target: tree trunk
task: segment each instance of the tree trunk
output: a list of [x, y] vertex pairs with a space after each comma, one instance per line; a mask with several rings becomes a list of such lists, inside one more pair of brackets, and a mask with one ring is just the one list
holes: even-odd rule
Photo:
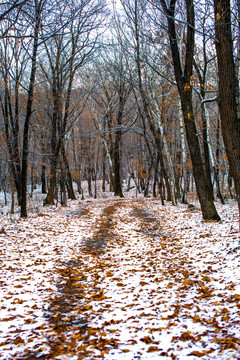
[[60, 128], [62, 123], [62, 111], [61, 96], [58, 87], [58, 83], [57, 76], [58, 75], [54, 74], [53, 79], [52, 89], [53, 103], [53, 112], [51, 118], [52, 131], [51, 136], [51, 145], [50, 168], [50, 185], [48, 191], [47, 196], [44, 202], [44, 206], [49, 205], [54, 205], [54, 201], [56, 192], [57, 170], [57, 167], [59, 159], [59, 155], [61, 148], [62, 144], [62, 140], [61, 135], [57, 133], [63, 130], [58, 128]]
[[120, 158], [121, 160], [120, 148], [121, 136], [121, 132], [119, 131], [117, 131], [115, 135], [114, 154], [114, 195], [117, 196], [124, 197], [123, 194], [122, 190], [121, 177], [121, 163]]
[[209, 146], [208, 142], [209, 142], [208, 132], [208, 128], [207, 117], [205, 106], [203, 103], [201, 106], [202, 125], [203, 139], [203, 143], [204, 155], [203, 153], [204, 159], [204, 166], [206, 178], [206, 182], [207, 181], [210, 194], [211, 194], [212, 200], [214, 200], [213, 183], [212, 184], [211, 174], [210, 155]]
[[184, 133], [184, 124], [183, 117], [181, 109], [181, 103], [179, 103], [180, 115], [179, 114], [180, 126], [180, 133], [181, 145], [182, 165], [182, 187], [181, 185], [182, 191], [182, 198], [181, 202], [184, 204], [188, 203], [187, 202], [188, 182], [187, 175], [188, 177], [187, 168], [187, 164], [186, 147], [186, 143]]
[[157, 183], [158, 175], [159, 157], [159, 153], [157, 153], [157, 157], [155, 163], [154, 170], [154, 174], [153, 189], [153, 197], [157, 197], [156, 187]]
[[60, 199], [62, 207], [67, 205], [66, 188], [66, 174], [65, 167], [62, 160], [61, 158], [60, 163]]
[[93, 195], [92, 190], [92, 170], [90, 164], [89, 165], [87, 169], [87, 175], [88, 191], [90, 197], [94, 196]]
[[41, 178], [42, 190], [42, 194], [46, 194], [47, 193], [46, 188], [46, 166], [44, 162], [42, 163]]
[[38, 41], [40, 25], [41, 1], [39, 3], [36, 1], [35, 15], [36, 17], [35, 21], [34, 38], [32, 60], [32, 64], [30, 80], [28, 92], [27, 108], [24, 125], [23, 132], [22, 160], [21, 185], [22, 185], [21, 198], [21, 217], [27, 217], [27, 178], [28, 156], [29, 134], [30, 118], [31, 120], [32, 111], [33, 97], [37, 64], [37, 59]]
[[4, 102], [2, 105], [2, 110], [4, 122], [7, 147], [9, 155], [9, 165], [12, 176], [13, 177], [17, 193], [18, 203], [20, 206], [21, 202], [21, 194], [22, 190], [21, 183], [21, 162], [19, 150], [20, 150], [19, 137], [19, 117], [18, 94], [18, 86], [16, 86], [15, 93], [15, 113], [13, 116], [10, 94], [9, 90], [8, 79], [4, 77]]
[[63, 143], [62, 148], [62, 153], [63, 165], [65, 168], [66, 179], [66, 183], [68, 194], [68, 198], [72, 200], [76, 200], [76, 197], [74, 192], [73, 185], [72, 177], [68, 161], [65, 151], [65, 148]]
[[238, 116], [236, 96], [237, 96], [237, 82], [235, 70], [235, 66], [233, 52], [233, 43], [231, 27], [231, 17], [230, 0], [214, 0], [215, 22], [215, 27], [216, 39], [215, 43], [217, 55], [219, 82], [219, 108], [221, 120], [221, 126], [223, 139], [229, 163], [231, 173], [234, 180], [235, 190], [237, 198], [239, 210], [240, 212], [240, 120]]
[[57, 166], [58, 160], [54, 155], [53, 158], [51, 160], [51, 166], [50, 179], [50, 183], [46, 199], [44, 201], [44, 206], [49, 205], [54, 205], [55, 194], [56, 186], [56, 180], [57, 176], [56, 174], [57, 170]]
[[106, 151], [105, 146], [103, 146], [102, 153], [102, 158], [103, 156], [102, 163], [102, 192], [106, 192]]
[[162, 7], [167, 17], [168, 25], [168, 32], [169, 36], [175, 75], [181, 102], [181, 105], [186, 132], [186, 137], [188, 144], [193, 168], [193, 172], [198, 196], [201, 207], [203, 218], [206, 220], [219, 220], [220, 218], [216, 210], [208, 184], [206, 178], [202, 158], [193, 111], [192, 98], [192, 89], [190, 84], [193, 68], [194, 40], [194, 6], [192, 0], [185, 0], [187, 15], [187, 36], [185, 62], [183, 72], [180, 58], [174, 19], [175, 15], [175, 8], [176, 0], [171, 1], [171, 5], [168, 9], [165, 0], [161, 0]]
[[163, 181], [162, 174], [160, 174], [160, 179], [158, 184], [159, 188], [159, 190], [161, 201], [162, 206], [164, 206], [165, 196], [165, 189]]
[[208, 112], [206, 108], [206, 104], [204, 101], [206, 94], [206, 84], [207, 68], [208, 62], [206, 48], [206, 40], [205, 25], [204, 23], [203, 33], [204, 31], [203, 38], [203, 50], [202, 48], [204, 63], [203, 61], [203, 66], [200, 67], [193, 59], [194, 64], [198, 77], [200, 85], [200, 89], [201, 111], [202, 126], [203, 148], [203, 154], [205, 173], [209, 189], [212, 195], [212, 199], [214, 200], [213, 182], [211, 176], [211, 165], [214, 166], [214, 163], [211, 164], [210, 145], [208, 133]]
[[217, 124], [217, 128], [216, 141], [217, 145], [216, 152], [216, 166], [214, 166], [214, 174], [216, 183], [217, 191], [217, 196], [220, 200], [222, 204], [224, 204], [224, 200], [221, 192], [220, 185], [220, 181], [219, 176], [220, 178], [219, 165], [220, 141], [220, 122], [218, 117]]

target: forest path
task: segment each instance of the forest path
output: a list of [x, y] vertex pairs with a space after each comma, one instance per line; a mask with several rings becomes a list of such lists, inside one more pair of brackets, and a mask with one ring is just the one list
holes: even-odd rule
[[166, 208], [159, 209], [158, 203], [154, 199], [120, 200], [92, 201], [81, 204], [73, 210], [63, 210], [46, 214], [39, 214], [30, 221], [24, 220], [5, 230], [0, 239], [4, 237], [6, 250], [2, 250], [2, 254], [9, 262], [2, 280], [3, 295], [1, 309], [5, 314], [1, 319], [2, 340], [0, 344], [0, 359], [110, 359], [183, 359], [188, 358], [223, 359], [240, 354], [240, 316], [239, 305], [240, 295], [228, 295], [237, 286], [232, 282], [223, 282], [223, 286], [218, 281], [217, 273], [219, 262], [210, 246], [207, 249], [203, 239], [212, 237], [209, 231], [196, 240], [184, 238], [183, 233], [174, 230], [174, 216], [172, 220], [172, 228], [165, 226], [169, 221], [170, 214]]

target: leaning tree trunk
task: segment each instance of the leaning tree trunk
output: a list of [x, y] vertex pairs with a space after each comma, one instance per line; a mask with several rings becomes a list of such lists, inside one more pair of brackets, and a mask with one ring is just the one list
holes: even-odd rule
[[236, 98], [237, 94], [237, 82], [235, 70], [235, 66], [233, 52], [233, 44], [231, 26], [231, 17], [230, 0], [214, 0], [215, 22], [215, 27], [216, 39], [215, 43], [217, 55], [219, 82], [219, 108], [221, 120], [221, 126], [223, 139], [229, 163], [231, 173], [234, 180], [235, 190], [237, 198], [239, 210], [240, 212], [240, 121], [237, 110], [237, 102]]
[[165, 0], [161, 0], [162, 7], [167, 17], [168, 27], [168, 33], [169, 37], [174, 69], [174, 72], [180, 97], [183, 116], [186, 132], [186, 138], [188, 143], [192, 164], [197, 193], [201, 207], [203, 218], [206, 220], [219, 220], [220, 218], [216, 210], [208, 184], [205, 173], [200, 146], [194, 117], [192, 99], [192, 88], [190, 84], [193, 71], [194, 37], [194, 7], [193, 0], [185, 0], [187, 16], [187, 30], [186, 53], [185, 57], [184, 70], [182, 69], [175, 25], [175, 10], [176, 0], [172, 0], [170, 7], [167, 7]]

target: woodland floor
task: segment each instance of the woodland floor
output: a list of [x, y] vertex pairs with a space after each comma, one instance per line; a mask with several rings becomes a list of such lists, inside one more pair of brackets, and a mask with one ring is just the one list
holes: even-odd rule
[[186, 205], [173, 206], [169, 204], [163, 207], [157, 199], [115, 199], [75, 201], [65, 208], [45, 208], [31, 213], [28, 219], [9, 220], [3, 217], [1, 222], [0, 245], [0, 286], [0, 359], [73, 359], [106, 359], [110, 360], [127, 359], [240, 359], [240, 276], [239, 272], [240, 258], [237, 209], [236, 204], [218, 205], [222, 222], [202, 222], [200, 210], [195, 207], [189, 209]]

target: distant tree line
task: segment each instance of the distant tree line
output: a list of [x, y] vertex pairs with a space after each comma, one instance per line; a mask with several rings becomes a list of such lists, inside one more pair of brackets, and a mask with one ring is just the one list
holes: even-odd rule
[[223, 204], [226, 196], [236, 197], [240, 209], [240, 141], [239, 98], [239, 19], [240, 11], [239, 4], [224, 0], [198, 3], [191, 0], [154, 0], [126, 0], [117, 5], [113, 0], [111, 5], [102, 0], [56, 1], [47, 0], [15, 1], [4, 2], [0, 7], [0, 82], [0, 116], [1, 138], [0, 186], [2, 190], [16, 193], [22, 217], [26, 217], [28, 191], [32, 192], [36, 184], [41, 184], [45, 198], [44, 205], [53, 205], [58, 197], [64, 206], [68, 199], [76, 199], [73, 183], [77, 183], [77, 190], [83, 198], [82, 181], [87, 179], [89, 195], [97, 197], [97, 183], [101, 180], [103, 192], [112, 191], [115, 196], [123, 197], [123, 182], [145, 196], [160, 197], [163, 205], [166, 201], [187, 203], [190, 194], [196, 190], [201, 207], [203, 218], [207, 220], [218, 220], [219, 216], [213, 203], [217, 196]]

